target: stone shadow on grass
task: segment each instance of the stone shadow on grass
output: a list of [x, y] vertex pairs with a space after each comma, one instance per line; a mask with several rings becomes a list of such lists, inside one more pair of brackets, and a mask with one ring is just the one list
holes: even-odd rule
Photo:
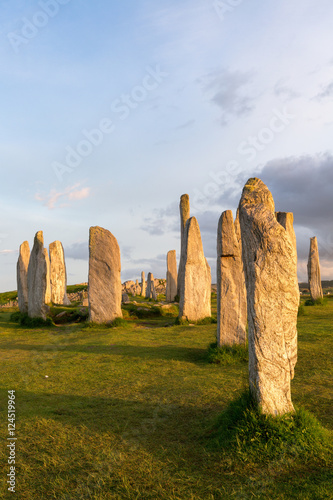
[[72, 345], [66, 345], [63, 341], [58, 344], [56, 342], [49, 345], [29, 344], [21, 344], [14, 342], [9, 342], [3, 343], [0, 347], [1, 349], [30, 351], [34, 351], [43, 353], [59, 351], [64, 352], [69, 352], [89, 354], [97, 354], [115, 356], [120, 356], [138, 358], [147, 360], [160, 359], [174, 361], [185, 361], [197, 364], [208, 363], [207, 354], [207, 349], [194, 348], [190, 348], [173, 345], [151, 346], [138, 346], [117, 344], [109, 345], [92, 344], [88, 345], [82, 345], [78, 344]]

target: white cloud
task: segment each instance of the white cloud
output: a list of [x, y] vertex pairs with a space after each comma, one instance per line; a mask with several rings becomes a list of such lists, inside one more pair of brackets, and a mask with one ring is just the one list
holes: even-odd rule
[[39, 193], [35, 193], [35, 200], [42, 202], [44, 206], [48, 207], [51, 210], [56, 208], [57, 203], [60, 199], [63, 203], [59, 207], [65, 207], [69, 205], [65, 201], [78, 201], [89, 197], [91, 190], [89, 187], [78, 189], [80, 186], [80, 184], [75, 184], [75, 185], [68, 187], [63, 191], [58, 192], [53, 188], [48, 195], [43, 195]]
[[81, 190], [70, 192], [68, 195], [68, 199], [71, 200], [81, 200], [89, 197], [90, 193], [90, 188], [89, 188], [85, 187], [87, 188], [82, 188]]
[[5, 250], [0, 251], [1, 256], [2, 255], [12, 254], [16, 254], [19, 252], [16, 250], [5, 249]]

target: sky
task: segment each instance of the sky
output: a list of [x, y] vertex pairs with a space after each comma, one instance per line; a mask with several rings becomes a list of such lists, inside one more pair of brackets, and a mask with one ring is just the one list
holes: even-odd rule
[[261, 178], [271, 191], [278, 211], [293, 212], [298, 249], [298, 276], [300, 281], [307, 281], [306, 268], [310, 236], [318, 237], [322, 279], [333, 279], [333, 150], [333, 70], [332, 33], [333, 3], [328, 0], [265, 0], [135, 0], [116, 1], [58, 0], [1, 0], [0, 43], [1, 72], [0, 83], [0, 156], [1, 166], [0, 291], [16, 290], [16, 264], [20, 244], [27, 239], [32, 249], [35, 232], [43, 230], [45, 246], [58, 239], [64, 245], [69, 285], [87, 281], [89, 227], [98, 225], [111, 231], [118, 241], [121, 252], [123, 280], [140, 278], [141, 271], [152, 272], [155, 277], [165, 278], [167, 251], [180, 248], [179, 198], [184, 192], [190, 195], [191, 215], [198, 218], [206, 257], [212, 269], [212, 280], [216, 282], [216, 239], [218, 219], [224, 210], [236, 210], [246, 179], [255, 176]]

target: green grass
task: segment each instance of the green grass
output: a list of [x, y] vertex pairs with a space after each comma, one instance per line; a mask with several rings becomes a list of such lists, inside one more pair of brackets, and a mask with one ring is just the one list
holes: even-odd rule
[[219, 416], [215, 425], [214, 443], [216, 448], [224, 448], [232, 450], [240, 459], [246, 462], [251, 460], [255, 463], [268, 462], [282, 457], [287, 460], [291, 458], [300, 457], [304, 460], [317, 456], [326, 457], [329, 449], [329, 440], [330, 434], [311, 413], [301, 408], [292, 413], [277, 417], [262, 414], [252, 399], [248, 389], [239, 398], [232, 402], [226, 410]]
[[221, 364], [232, 364], [240, 362], [248, 362], [248, 344], [236, 344], [231, 346], [227, 345], [222, 346], [218, 348], [217, 342], [213, 342], [215, 343], [211, 343], [208, 349], [208, 359], [210, 363]]
[[88, 287], [87, 285], [68, 285], [67, 288], [67, 293], [77, 293], [81, 291], [87, 291]]
[[75, 499], [184, 500], [251, 499], [329, 499], [333, 497], [331, 448], [333, 425], [332, 390], [333, 300], [329, 298], [326, 306], [305, 307], [305, 315], [299, 317], [299, 352], [292, 389], [292, 399], [297, 411], [295, 415], [276, 419], [263, 418], [252, 406], [246, 392], [248, 376], [247, 363], [233, 355], [233, 363], [210, 364], [207, 347], [215, 340], [216, 324], [175, 325], [175, 316], [154, 315], [136, 319], [128, 313], [127, 325], [121, 324], [114, 328], [76, 324], [34, 328], [24, 327], [10, 320], [10, 313], [0, 312], [0, 399], [1, 421], [0, 432], [3, 444], [0, 451], [1, 471], [0, 498], [13, 498], [6, 493], [7, 455], [7, 390], [16, 389], [17, 447], [17, 497], [28, 500], [51, 499], [70, 500]]

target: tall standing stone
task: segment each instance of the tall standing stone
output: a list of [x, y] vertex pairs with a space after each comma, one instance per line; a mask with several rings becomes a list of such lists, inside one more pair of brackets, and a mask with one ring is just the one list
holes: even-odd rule
[[18, 303], [19, 309], [21, 313], [28, 313], [28, 268], [30, 256], [30, 252], [29, 243], [26, 241], [20, 245], [18, 262], [17, 263], [17, 283]]
[[28, 270], [28, 315], [32, 318], [38, 317], [46, 319], [47, 308], [45, 301], [47, 286], [47, 262], [44, 249], [43, 231], [38, 231], [35, 236], [33, 248], [30, 255]]
[[210, 268], [204, 254], [199, 225], [194, 216], [187, 221], [185, 229], [185, 246], [183, 263], [180, 272], [181, 281], [180, 288], [179, 318], [191, 321], [196, 321], [211, 316], [211, 273]]
[[51, 292], [51, 299], [52, 303], [57, 304], [62, 304], [69, 305], [70, 302], [67, 296], [67, 277], [65, 259], [64, 253], [63, 246], [60, 241], [55, 241], [49, 245], [50, 263], [50, 270]]
[[177, 283], [177, 288], [178, 296], [180, 293], [180, 285], [181, 277], [180, 273], [184, 268], [184, 263], [185, 241], [185, 228], [186, 224], [190, 217], [190, 203], [188, 194], [183, 194], [180, 199], [180, 203], [179, 207], [180, 211], [180, 218], [181, 240], [180, 260], [179, 265]]
[[48, 252], [46, 248], [43, 249], [44, 253], [46, 262], [47, 270], [46, 290], [45, 293], [45, 304], [47, 304], [51, 303], [51, 280], [50, 261]]
[[315, 237], [310, 238], [310, 248], [308, 262], [308, 279], [311, 298], [314, 301], [323, 298], [323, 294], [321, 282], [321, 278], [319, 256], [318, 245], [316, 236]]
[[218, 223], [217, 240], [217, 342], [219, 346], [237, 344], [244, 344], [246, 341], [246, 335], [247, 313], [245, 283], [240, 245], [237, 237], [235, 225], [233, 219], [232, 211], [229, 210], [222, 213]]
[[174, 302], [175, 298], [177, 294], [177, 269], [176, 250], [170, 250], [167, 255], [167, 263], [166, 286], [166, 302]]
[[146, 284], [145, 275], [144, 271], [142, 271], [141, 276], [141, 296], [144, 297], [146, 296]]
[[89, 241], [89, 274], [88, 289], [89, 311], [89, 321], [96, 323], [109, 323], [118, 317], [122, 317], [121, 305], [122, 295], [120, 250], [116, 238], [106, 229], [97, 226], [90, 228]]
[[250, 389], [257, 403], [265, 414], [280, 415], [294, 410], [291, 398], [290, 382], [294, 375], [294, 369], [297, 359], [297, 332], [296, 328], [299, 299], [299, 293], [297, 277], [297, 259], [295, 246], [289, 233], [276, 219], [275, 214], [274, 200], [269, 190], [261, 180], [254, 178], [248, 180], [243, 190], [239, 206], [245, 276], [247, 292], [249, 353], [249, 375]]

